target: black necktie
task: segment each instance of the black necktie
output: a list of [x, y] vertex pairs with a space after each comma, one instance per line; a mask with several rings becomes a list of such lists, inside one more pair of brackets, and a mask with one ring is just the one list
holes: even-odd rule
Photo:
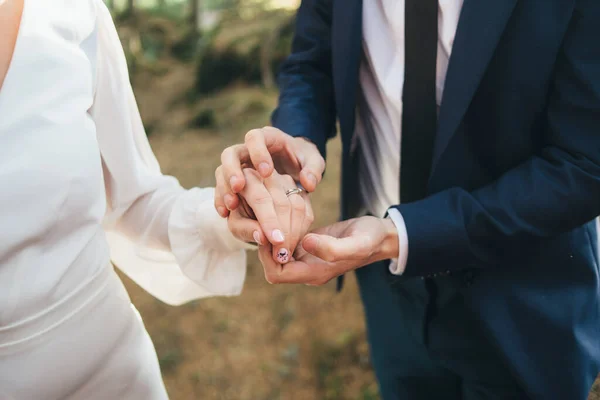
[[402, 204], [424, 198], [427, 193], [427, 184], [431, 167], [434, 141], [437, 124], [436, 81], [436, 65], [438, 34], [438, 23], [437, 19], [438, 5], [438, 0], [405, 0], [405, 71], [402, 97], [403, 101], [400, 192]]

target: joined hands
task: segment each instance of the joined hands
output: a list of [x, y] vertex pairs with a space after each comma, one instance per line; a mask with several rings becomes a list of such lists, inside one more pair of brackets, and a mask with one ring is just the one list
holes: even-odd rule
[[[294, 138], [275, 128], [266, 127], [248, 132], [244, 144], [234, 145], [224, 150], [221, 158], [222, 164], [216, 171], [215, 207], [220, 215], [227, 218], [230, 230], [240, 240], [257, 243], [266, 278], [271, 283], [302, 283], [312, 285], [321, 285], [342, 274], [377, 261], [398, 257], [398, 235], [392, 220], [372, 217], [363, 217], [335, 223], [308, 233], [314, 219], [308, 192], [313, 192], [321, 181], [325, 166], [325, 161], [314, 144], [303, 138]], [[306, 192], [286, 195], [286, 191], [295, 188], [298, 180]]]

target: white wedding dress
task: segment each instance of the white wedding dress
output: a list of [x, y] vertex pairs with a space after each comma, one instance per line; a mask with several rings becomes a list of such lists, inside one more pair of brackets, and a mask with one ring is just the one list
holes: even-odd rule
[[207, 296], [230, 296], [240, 294], [245, 276], [245, 245], [232, 237], [214, 210], [212, 189], [184, 190], [174, 178], [163, 176], [147, 141], [129, 81], [125, 58], [111, 16], [101, 0], [26, 0], [13, 57], [0, 94], [0, 400], [109, 399], [161, 400], [167, 398], [152, 343], [110, 261], [145, 289], [164, 302], [175, 305]]

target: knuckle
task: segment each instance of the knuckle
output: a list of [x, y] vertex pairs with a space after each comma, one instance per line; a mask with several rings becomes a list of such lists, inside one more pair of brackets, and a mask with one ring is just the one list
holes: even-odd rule
[[291, 206], [289, 202], [277, 201], [275, 201], [274, 204], [275, 209], [277, 214], [285, 214], [290, 212]]
[[326, 284], [330, 280], [323, 278], [319, 278], [316, 282], [316, 286], [322, 286]]
[[227, 160], [233, 153], [233, 147], [229, 147], [225, 149], [224, 149], [221, 154], [221, 163], [224, 164]]
[[311, 212], [307, 212], [305, 216], [306, 221], [310, 223], [311, 224], [313, 223], [315, 218], [313, 213]]
[[260, 138], [261, 132], [259, 129], [253, 129], [249, 131], [248, 131], [245, 136], [245, 142], [251, 142], [256, 140]]
[[251, 230], [247, 228], [242, 230], [242, 234], [244, 239], [244, 241], [253, 241], [252, 230]]
[[240, 239], [239, 231], [237, 227], [232, 223], [231, 218], [228, 218], [228, 227], [232, 234], [232, 235], [238, 239]]
[[294, 213], [301, 214], [305, 215], [305, 205], [301, 202], [299, 203], [293, 203], [292, 206]]
[[260, 179], [258, 179], [255, 172], [245, 169], [247, 170], [243, 170], [243, 177], [245, 181], [245, 185], [243, 188], [241, 193], [247, 196], [255, 196], [253, 197], [259, 196], [261, 192], [265, 192], [264, 187], [259, 185], [262, 183]]
[[291, 188], [296, 187], [296, 183], [292, 177], [288, 175], [282, 175], [282, 178], [285, 185], [290, 187]]
[[306, 205], [305, 202], [300, 196], [294, 195], [290, 200], [293, 211], [304, 214], [306, 209]]
[[249, 200], [253, 205], [258, 206], [264, 206], [273, 204], [273, 199], [267, 194], [262, 193], [258, 193], [251, 196], [247, 201]]
[[337, 260], [338, 259], [337, 255], [332, 252], [323, 252], [326, 254], [323, 254], [324, 260], [331, 263], [335, 263]]
[[278, 283], [278, 279], [277, 275], [270, 271], [265, 273], [265, 278], [270, 284], [274, 284]]

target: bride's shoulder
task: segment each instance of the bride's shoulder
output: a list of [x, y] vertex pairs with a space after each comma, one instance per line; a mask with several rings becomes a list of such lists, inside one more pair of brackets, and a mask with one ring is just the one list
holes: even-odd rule
[[105, 7], [102, 0], [25, 0], [26, 11], [30, 18], [35, 21], [35, 27], [38, 29], [50, 29], [49, 34], [57, 34], [64, 39], [78, 41], [82, 41], [89, 37], [95, 30], [99, 14], [102, 13], [102, 7]]

